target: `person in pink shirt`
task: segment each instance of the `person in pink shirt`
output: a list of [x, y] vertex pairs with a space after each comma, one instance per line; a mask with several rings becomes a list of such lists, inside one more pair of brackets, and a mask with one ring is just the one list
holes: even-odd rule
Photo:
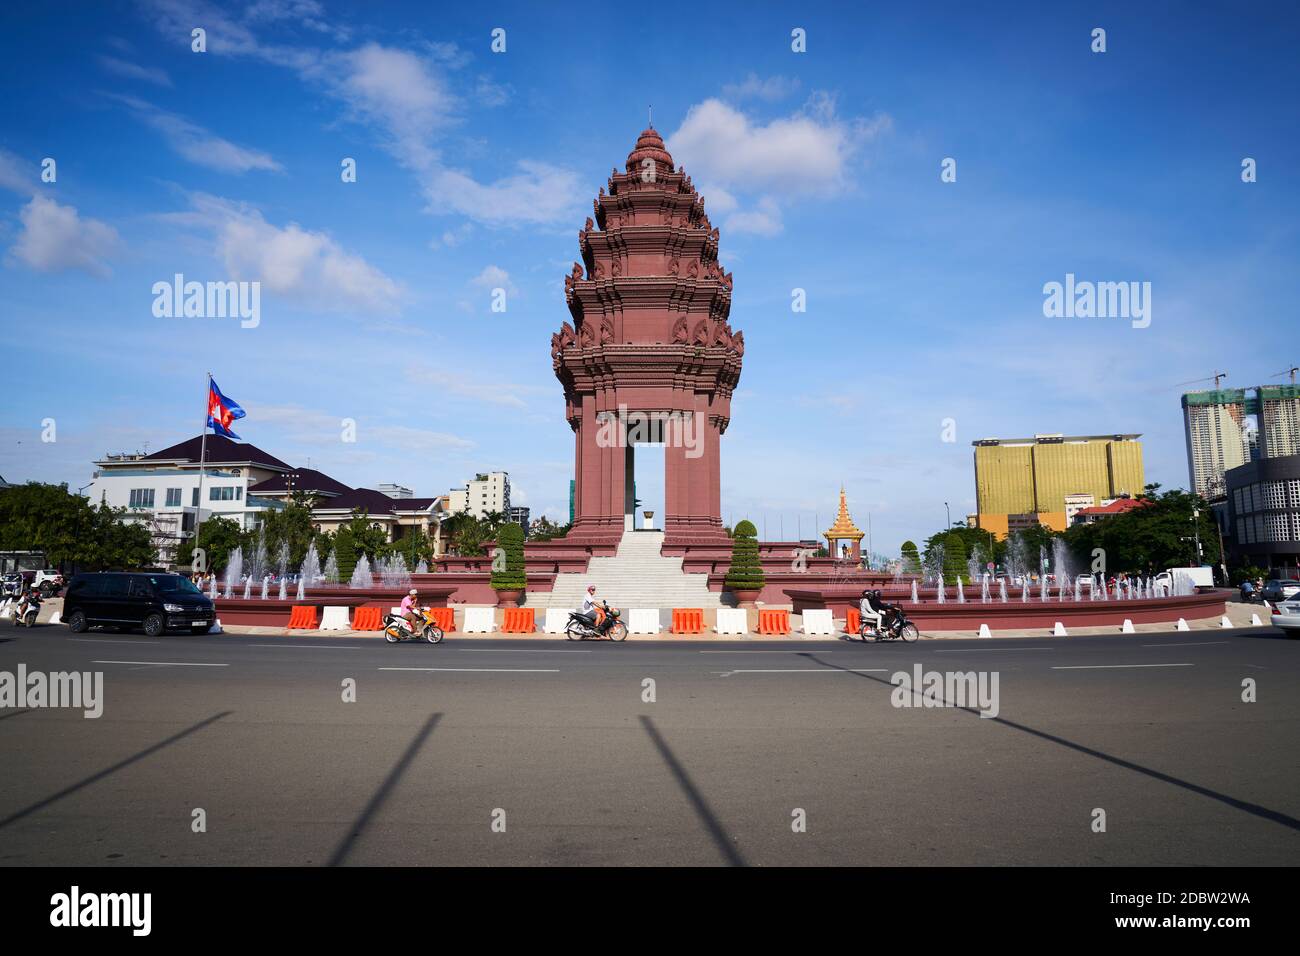
[[422, 619], [418, 609], [418, 590], [413, 587], [403, 599], [400, 605], [400, 614], [409, 624], [412, 632], [416, 632], [418, 628], [417, 622]]

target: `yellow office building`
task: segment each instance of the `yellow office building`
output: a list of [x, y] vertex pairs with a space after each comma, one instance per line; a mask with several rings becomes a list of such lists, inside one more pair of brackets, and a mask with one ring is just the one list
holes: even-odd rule
[[979, 526], [1001, 538], [1017, 528], [1039, 523], [1058, 531], [1066, 529], [1068, 504], [1077, 506], [1090, 495], [1095, 506], [1125, 495], [1137, 496], [1146, 488], [1139, 435], [1075, 436], [1044, 434], [1028, 439], [984, 439], [973, 442]]

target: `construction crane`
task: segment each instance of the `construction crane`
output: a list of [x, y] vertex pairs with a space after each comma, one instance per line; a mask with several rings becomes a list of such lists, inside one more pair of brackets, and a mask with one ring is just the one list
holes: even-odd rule
[[1286, 375], [1290, 375], [1290, 381], [1292, 385], [1296, 385], [1296, 373], [1300, 370], [1300, 366], [1293, 365], [1291, 368], [1275, 374], [1270, 377], [1273, 378], [1279, 378]]
[[1175, 388], [1212, 381], [1216, 390], [1219, 388], [1220, 380], [1227, 377], [1227, 372], [1216, 372], [1213, 376], [1185, 382], [1179, 383], [1173, 386]]

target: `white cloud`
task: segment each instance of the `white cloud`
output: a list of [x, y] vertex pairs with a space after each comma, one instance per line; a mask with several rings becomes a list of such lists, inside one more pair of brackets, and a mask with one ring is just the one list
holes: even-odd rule
[[490, 289], [503, 288], [512, 296], [518, 291], [510, 278], [509, 273], [501, 267], [494, 265], [487, 265], [478, 276], [471, 280], [471, 284], [480, 288]]
[[13, 257], [34, 269], [46, 272], [80, 270], [101, 277], [110, 276], [110, 270], [105, 261], [116, 252], [120, 244], [119, 236], [112, 227], [98, 220], [80, 217], [76, 209], [41, 196], [34, 196], [18, 213], [23, 229], [10, 251]]
[[192, 197], [196, 212], [170, 218], [202, 225], [214, 231], [217, 254], [234, 280], [260, 280], [268, 291], [291, 297], [315, 309], [330, 310], [366, 309], [379, 314], [393, 314], [399, 310], [402, 291], [398, 283], [360, 257], [342, 249], [327, 233], [305, 230], [293, 222], [281, 228], [267, 222], [257, 210], [213, 196], [199, 194]]
[[427, 176], [425, 191], [434, 212], [454, 211], [481, 222], [494, 225], [524, 225], [565, 221], [576, 216], [583, 200], [579, 177], [574, 171], [538, 161], [526, 160], [517, 164], [519, 172], [487, 184], [480, 183], [464, 172], [442, 168], [433, 169]]
[[108, 72], [130, 79], [138, 80], [170, 88], [173, 84], [168, 74], [160, 68], [147, 67], [117, 58], [100, 54], [97, 58], [101, 66]]
[[791, 95], [800, 88], [800, 79], [776, 75], [762, 80], [756, 73], [750, 72], [742, 82], [737, 84], [728, 84], [723, 87], [724, 96], [734, 100], [755, 98], [770, 101], [775, 101]]
[[0, 188], [24, 194], [30, 194], [35, 191], [37, 182], [36, 170], [37, 166], [0, 147]]
[[178, 115], [160, 109], [138, 98], [112, 94], [110, 98], [123, 103], [142, 121], [161, 132], [173, 150], [186, 159], [198, 165], [222, 172], [242, 173], [252, 170], [282, 171], [282, 167], [266, 153], [241, 147], [222, 138]]
[[712, 180], [725, 186], [744, 185], [786, 195], [829, 191], [845, 182], [848, 165], [862, 142], [889, 126], [887, 116], [870, 122], [841, 120], [835, 116], [833, 102], [827, 97], [814, 97], [803, 111], [762, 124], [720, 100], [711, 98], [691, 108], [677, 131], [669, 139], [667, 145], [679, 164], [689, 167], [693, 177]]
[[737, 211], [726, 217], [723, 227], [733, 233], [747, 233], [771, 238], [783, 230], [781, 211], [777, 203], [770, 197], [762, 197], [754, 209]]

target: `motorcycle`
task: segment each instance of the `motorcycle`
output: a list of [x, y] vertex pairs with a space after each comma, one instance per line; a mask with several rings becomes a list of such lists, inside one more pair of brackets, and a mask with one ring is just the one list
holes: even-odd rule
[[425, 607], [417, 609], [425, 621], [415, 630], [403, 616], [389, 613], [383, 616], [383, 632], [385, 640], [390, 643], [397, 643], [404, 640], [423, 640], [433, 644], [440, 643], [444, 637], [444, 632], [433, 619], [430, 608]]
[[569, 618], [565, 631], [568, 640], [602, 639], [607, 636], [611, 641], [622, 642], [627, 636], [627, 626], [620, 620], [621, 610], [610, 608], [607, 602], [602, 601], [602, 608], [594, 627], [577, 612], [570, 612]]
[[15, 625], [31, 628], [35, 626], [41, 602], [38, 596], [29, 593], [17, 606], [15, 613]]
[[901, 608], [896, 605], [885, 605], [884, 609], [886, 622], [878, 629], [867, 620], [863, 620], [859, 628], [859, 636], [865, 642], [870, 635], [877, 641], [900, 639], [906, 643], [914, 642], [919, 636], [919, 631], [914, 624], [907, 619]]
[[8, 598], [17, 599], [21, 597], [24, 592], [23, 581], [22, 576], [14, 571], [3, 575], [0, 579], [0, 599]]

